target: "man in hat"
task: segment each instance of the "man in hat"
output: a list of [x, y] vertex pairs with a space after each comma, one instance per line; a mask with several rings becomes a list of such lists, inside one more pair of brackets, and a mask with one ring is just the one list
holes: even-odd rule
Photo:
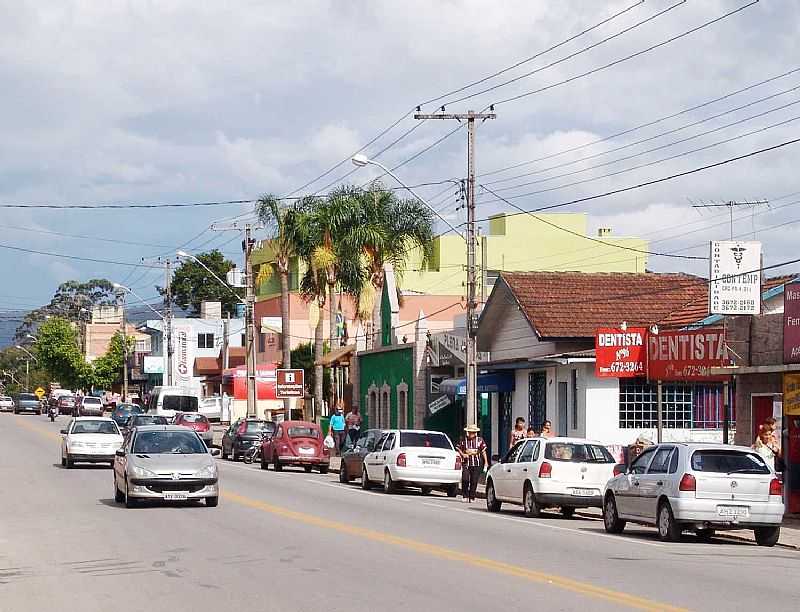
[[475, 498], [478, 482], [484, 466], [488, 466], [487, 446], [482, 438], [478, 435], [480, 428], [473, 424], [469, 424], [464, 429], [466, 436], [462, 439], [457, 448], [462, 461], [462, 501], [472, 502]]

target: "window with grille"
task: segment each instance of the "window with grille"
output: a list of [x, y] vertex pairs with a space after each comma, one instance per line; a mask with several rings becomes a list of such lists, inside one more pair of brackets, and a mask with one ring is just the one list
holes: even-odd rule
[[[662, 388], [662, 422], [664, 428], [719, 429], [723, 427], [724, 411], [723, 384], [714, 384], [663, 383]], [[654, 428], [658, 426], [657, 409], [657, 383], [648, 383], [642, 379], [619, 379], [619, 428]], [[735, 413], [732, 402], [734, 394], [731, 388], [731, 426], [735, 426]]]

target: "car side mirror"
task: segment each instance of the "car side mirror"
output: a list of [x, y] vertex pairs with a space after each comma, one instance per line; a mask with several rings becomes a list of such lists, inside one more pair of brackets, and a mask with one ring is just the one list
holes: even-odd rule
[[116, 456], [119, 457], [124, 457], [126, 454], [124, 449], [118, 449], [115, 453]]
[[495, 454], [491, 456], [491, 461], [494, 463], [499, 462], [501, 458], [499, 454]]
[[67, 429], [61, 429], [60, 432], [61, 435], [67, 435], [68, 431]]
[[215, 457], [219, 456], [221, 453], [220, 449], [216, 448], [212, 448], [208, 450], [210, 454]]

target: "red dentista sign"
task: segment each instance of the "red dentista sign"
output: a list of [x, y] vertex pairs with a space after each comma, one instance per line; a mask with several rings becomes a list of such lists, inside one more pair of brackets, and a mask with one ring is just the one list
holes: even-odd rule
[[649, 334], [647, 342], [648, 351], [647, 368], [649, 380], [676, 381], [724, 381], [728, 376], [711, 376], [709, 372], [710, 368], [730, 365], [723, 328], [710, 329], [662, 331], [658, 334]]
[[597, 377], [628, 378], [645, 376], [646, 368], [646, 352], [647, 328], [628, 328], [624, 331], [620, 328], [597, 328], [595, 336], [595, 352], [596, 356], [595, 371]]

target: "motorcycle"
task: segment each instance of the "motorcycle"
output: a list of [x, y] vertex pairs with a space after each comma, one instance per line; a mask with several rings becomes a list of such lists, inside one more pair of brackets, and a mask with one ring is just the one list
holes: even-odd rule
[[263, 442], [268, 438], [268, 434], [264, 431], [261, 435], [260, 440], [252, 445], [250, 448], [243, 453], [243, 459], [244, 463], [251, 464], [258, 459], [260, 462], [261, 452], [261, 447]]
[[56, 416], [58, 416], [58, 408], [54, 406], [50, 406], [49, 408], [48, 406], [48, 415], [52, 423], [55, 421]]

